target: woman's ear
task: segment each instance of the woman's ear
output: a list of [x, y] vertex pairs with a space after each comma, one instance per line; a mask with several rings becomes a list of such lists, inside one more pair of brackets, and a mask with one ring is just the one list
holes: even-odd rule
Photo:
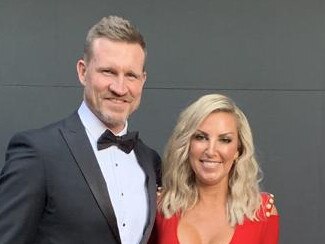
[[239, 151], [238, 149], [234, 156], [234, 160], [237, 160], [239, 156]]

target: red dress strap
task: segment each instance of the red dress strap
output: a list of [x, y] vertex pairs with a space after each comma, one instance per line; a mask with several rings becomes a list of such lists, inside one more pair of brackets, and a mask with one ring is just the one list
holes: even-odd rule
[[261, 206], [258, 212], [257, 213], [258, 218], [259, 218], [262, 220], [271, 216], [271, 213], [274, 206], [275, 200], [275, 198], [273, 194], [265, 192], [263, 192], [261, 193], [262, 201]]

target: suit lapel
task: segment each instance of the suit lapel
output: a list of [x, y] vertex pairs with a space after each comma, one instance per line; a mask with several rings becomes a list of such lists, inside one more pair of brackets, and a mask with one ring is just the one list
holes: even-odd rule
[[65, 126], [62, 127], [61, 131], [63, 136], [85, 179], [100, 209], [106, 218], [109, 225], [114, 235], [118, 242], [121, 242], [115, 214], [113, 208], [108, 192], [107, 186], [98, 164], [94, 153], [84, 128], [76, 111], [74, 114], [65, 121]]
[[148, 197], [149, 205], [149, 212], [148, 221], [144, 231], [144, 235], [141, 244], [144, 240], [148, 240], [149, 237], [151, 232], [151, 227], [153, 226], [156, 212], [156, 179], [155, 172], [153, 168], [153, 162], [148, 162], [148, 160], [152, 157], [149, 157], [144, 149], [144, 144], [140, 141], [139, 140], [134, 149], [137, 159], [140, 165], [144, 171], [146, 175], [146, 185]]

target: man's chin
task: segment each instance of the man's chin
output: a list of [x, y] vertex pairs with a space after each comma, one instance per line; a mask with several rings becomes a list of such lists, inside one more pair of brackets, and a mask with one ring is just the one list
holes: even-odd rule
[[108, 115], [106, 114], [101, 116], [100, 120], [110, 129], [118, 128], [121, 130], [124, 128], [126, 121], [128, 117], [124, 114], [116, 113], [117, 112], [112, 112]]

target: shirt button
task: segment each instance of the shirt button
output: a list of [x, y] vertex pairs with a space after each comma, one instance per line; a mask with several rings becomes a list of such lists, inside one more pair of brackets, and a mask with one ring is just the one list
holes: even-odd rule
[[124, 223], [121, 225], [124, 227], [127, 225]]
[[124, 193], [121, 193], [121, 196], [124, 196]]
[[118, 167], [118, 164], [116, 162], [115, 166]]

